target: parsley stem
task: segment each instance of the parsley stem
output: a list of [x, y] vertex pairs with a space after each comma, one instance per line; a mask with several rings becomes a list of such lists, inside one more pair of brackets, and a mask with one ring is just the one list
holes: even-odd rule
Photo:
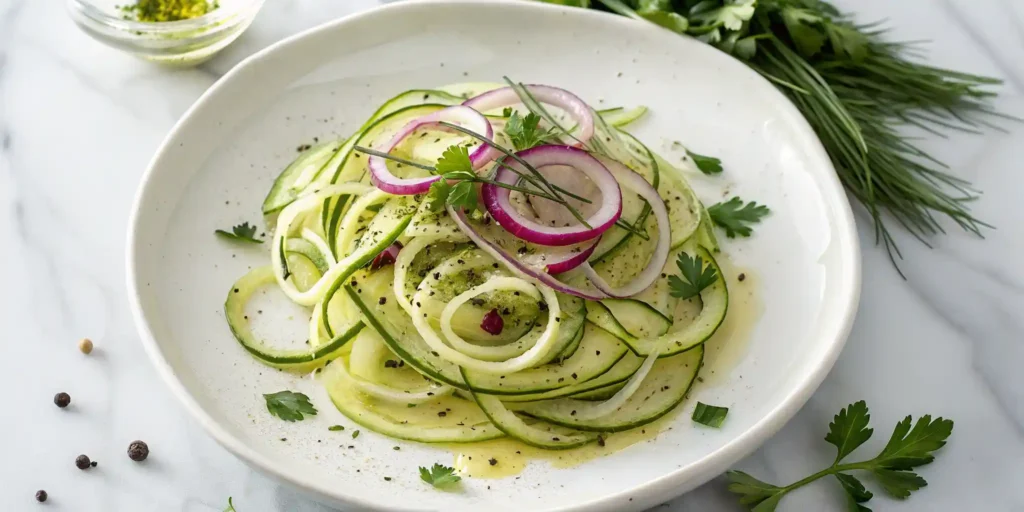
[[800, 480], [791, 484], [780, 488], [787, 492], [797, 489], [815, 481], [823, 477], [853, 470], [870, 470], [874, 467], [871, 460], [857, 463], [835, 464]]
[[353, 146], [353, 149], [358, 152], [391, 160], [403, 164], [430, 171], [436, 174], [436, 169], [435, 167], [409, 160], [386, 153], [359, 146]]

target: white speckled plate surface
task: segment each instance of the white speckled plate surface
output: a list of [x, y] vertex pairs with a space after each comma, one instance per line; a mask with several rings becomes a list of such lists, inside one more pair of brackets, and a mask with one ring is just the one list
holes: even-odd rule
[[[248, 463], [337, 506], [387, 510], [639, 510], [678, 495], [722, 472], [782, 426], [808, 398], [834, 363], [852, 322], [860, 284], [858, 247], [850, 208], [825, 152], [797, 111], [767, 82], [738, 62], [703, 44], [623, 17], [526, 2], [453, 1], [402, 3], [345, 18], [281, 42], [243, 62], [208, 91], [174, 128], [150, 166], [138, 194], [129, 235], [128, 284], [138, 328], [154, 363], [186, 408], [217, 440]], [[230, 284], [252, 266], [268, 264], [267, 248], [234, 247], [214, 237], [212, 230], [259, 219], [261, 199], [280, 170], [295, 156], [295, 148], [314, 139], [344, 135], [358, 127], [381, 102], [399, 91], [463, 81], [498, 81], [506, 74], [520, 81], [564, 86], [598, 107], [646, 104], [652, 111], [632, 132], [676, 162], [673, 139], [723, 159], [727, 171], [720, 178], [690, 177], [705, 203], [718, 202], [726, 192], [768, 204], [774, 211], [749, 240], [723, 240], [723, 250], [738, 267], [749, 270], [760, 308], [747, 340], [736, 340], [728, 361], [709, 362], [706, 383], [698, 384], [671, 428], [654, 439], [570, 469], [556, 469], [539, 460], [517, 477], [498, 480], [467, 479], [460, 492], [438, 492], [419, 481], [416, 466], [452, 462], [450, 451], [395, 441], [366, 431], [357, 441], [325, 430], [331, 424], [353, 425], [326, 403], [318, 402], [321, 414], [308, 421], [289, 424], [267, 415], [261, 394], [299, 386], [299, 378], [257, 365], [234, 341], [223, 319], [222, 303]], [[306, 312], [269, 299], [262, 324], [281, 335], [304, 339]], [[728, 419], [720, 431], [693, 425], [688, 417], [696, 400], [731, 407]]]

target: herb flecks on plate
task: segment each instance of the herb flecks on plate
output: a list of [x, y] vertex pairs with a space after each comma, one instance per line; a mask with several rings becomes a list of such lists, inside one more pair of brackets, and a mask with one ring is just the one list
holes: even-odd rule
[[739, 496], [740, 503], [757, 512], [773, 512], [783, 497], [788, 493], [823, 477], [833, 475], [843, 488], [851, 511], [870, 511], [864, 504], [874, 496], [850, 471], [862, 471], [870, 473], [886, 493], [895, 498], [904, 499], [928, 484], [924, 479], [911, 470], [934, 461], [934, 452], [944, 446], [953, 429], [953, 421], [928, 415], [921, 416], [915, 423], [909, 415], [897, 424], [887, 444], [876, 457], [862, 462], [840, 463], [849, 455], [871, 437], [874, 430], [868, 427], [870, 417], [865, 401], [859, 401], [841, 410], [830, 424], [825, 440], [837, 447], [837, 455], [832, 465], [814, 474], [787, 486], [778, 486], [761, 481], [742, 471], [727, 471], [730, 491]]

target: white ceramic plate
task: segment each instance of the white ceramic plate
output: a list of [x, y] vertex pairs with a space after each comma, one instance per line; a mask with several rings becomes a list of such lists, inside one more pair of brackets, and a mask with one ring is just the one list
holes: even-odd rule
[[[222, 444], [251, 465], [337, 506], [389, 510], [640, 510], [674, 497], [721, 473], [772, 435], [802, 406], [833, 365], [851, 326], [859, 290], [859, 252], [850, 208], [825, 152], [799, 113], [770, 84], [739, 62], [701, 43], [623, 17], [527, 2], [505, 3], [463, 0], [435, 3], [399, 3], [342, 19], [280, 42], [246, 60], [211, 88], [173, 129], [147, 171], [135, 204], [128, 242], [128, 287], [141, 337], [160, 373], [193, 416]], [[704, 374], [712, 378], [696, 387], [672, 429], [651, 440], [571, 469], [555, 469], [542, 461], [531, 464], [519, 478], [465, 481], [462, 492], [438, 492], [418, 480], [417, 466], [452, 462], [448, 451], [396, 441], [366, 432], [358, 440], [325, 431], [328, 425], [349, 423], [327, 403], [318, 403], [321, 414], [309, 421], [287, 423], [268, 416], [261, 394], [296, 386], [296, 378], [258, 365], [232, 339], [221, 312], [229, 285], [252, 266], [268, 264], [267, 248], [234, 247], [212, 236], [214, 229], [259, 219], [259, 206], [271, 182], [304, 142], [352, 131], [385, 99], [407, 88], [426, 88], [459, 81], [500, 81], [501, 75], [568, 88], [596, 106], [647, 104], [652, 112], [633, 132], [650, 145], [678, 159], [669, 142], [678, 140], [701, 152], [722, 157], [727, 171], [719, 178], [690, 177], [707, 204], [719, 201], [726, 192], [769, 205], [772, 213], [749, 240], [724, 240], [724, 250], [735, 263], [750, 271], [762, 310], [743, 349], [730, 361], [710, 364]], [[725, 426], [718, 430], [693, 425], [688, 416], [696, 400], [731, 407]], [[274, 308], [282, 335], [304, 336], [304, 311], [288, 323], [287, 312]]]

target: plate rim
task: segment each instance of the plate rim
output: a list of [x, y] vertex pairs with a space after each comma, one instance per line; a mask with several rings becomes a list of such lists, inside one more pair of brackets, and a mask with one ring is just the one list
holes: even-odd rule
[[[247, 67], [300, 40], [394, 10], [416, 9], [420, 4], [437, 4], [477, 8], [501, 7], [576, 16], [605, 18], [604, 22], [626, 25], [642, 22], [615, 14], [539, 2], [491, 0], [411, 0], [374, 7], [325, 22], [277, 41], [241, 60], [213, 84], [185, 111], [168, 132], [146, 167], [135, 193], [129, 218], [125, 255], [127, 295], [133, 321], [145, 351], [163, 381], [180, 403], [214, 440], [249, 466], [320, 500], [377, 510], [419, 510], [408, 508], [386, 508], [357, 496], [342, 495], [278, 469], [269, 458], [247, 445], [207, 414], [177, 376], [156, 341], [142, 306], [136, 262], [139, 251], [137, 237], [143, 202], [156, 168], [193, 114], [204, 107], [217, 90]], [[823, 182], [838, 192], [838, 201], [829, 201], [839, 224], [832, 227], [846, 243], [839, 260], [848, 262], [846, 274], [839, 276], [841, 317], [835, 322], [834, 335], [819, 365], [805, 375], [793, 392], [745, 431], [704, 457], [647, 482], [618, 492], [548, 511], [619, 510], [624, 506], [643, 504], [652, 497], [669, 498], [679, 496], [708, 481], [757, 449], [792, 419], [818, 388], [833, 367], [849, 336], [857, 312], [862, 283], [862, 266], [860, 244], [853, 213], [848, 197], [822, 144], [807, 121], [791, 102], [766, 79], [741, 63], [723, 54], [723, 66], [739, 66], [755, 80], [768, 87], [765, 93], [776, 95], [772, 101], [794, 121], [792, 125], [811, 141], [809, 148], [829, 167]]]

